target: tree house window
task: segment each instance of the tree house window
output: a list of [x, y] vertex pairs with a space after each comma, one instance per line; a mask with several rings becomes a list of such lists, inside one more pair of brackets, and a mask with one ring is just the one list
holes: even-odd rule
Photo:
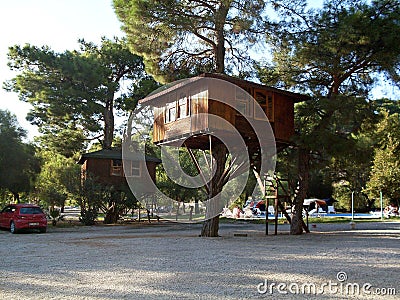
[[188, 117], [190, 114], [190, 107], [189, 98], [183, 93], [182, 93], [179, 100], [178, 99], [177, 114], [177, 119], [182, 118]]
[[250, 116], [251, 114], [250, 107], [250, 103], [251, 97], [246, 91], [239, 87], [236, 87], [236, 103], [235, 107], [237, 111], [241, 114], [245, 116]]
[[172, 122], [176, 120], [176, 103], [174, 102], [172, 103], [167, 104], [166, 108], [165, 117], [165, 123], [167, 123]]
[[267, 116], [269, 121], [272, 122], [274, 121], [274, 100], [273, 93], [269, 91], [255, 90], [254, 95], [254, 97], [257, 102], [261, 107], [263, 111], [265, 114], [264, 116], [255, 110], [254, 111], [254, 118], [259, 120], [265, 118], [265, 115]]
[[265, 93], [266, 92], [259, 91], [255, 91], [255, 99], [260, 106], [261, 106], [263, 112], [262, 115], [259, 111], [259, 110], [254, 109], [254, 118], [257, 119], [265, 119], [267, 108], [267, 97]]
[[240, 114], [244, 115], [248, 115], [248, 103], [244, 101], [237, 101], [236, 104], [236, 110], [241, 113]]
[[118, 159], [113, 159], [111, 162], [111, 168], [110, 175], [113, 176], [122, 176], [122, 160]]
[[140, 161], [130, 161], [125, 163], [129, 164], [125, 170], [127, 178], [128, 177], [140, 177], [141, 175], [141, 166]]

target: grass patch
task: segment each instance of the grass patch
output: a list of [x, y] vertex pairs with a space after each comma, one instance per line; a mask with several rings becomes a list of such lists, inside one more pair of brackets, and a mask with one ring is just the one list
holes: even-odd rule
[[[307, 220], [309, 220], [309, 223], [347, 223], [351, 221], [351, 219], [342, 217], [319, 217], [321, 218], [315, 217], [311, 217]], [[373, 219], [373, 221], [377, 221], [379, 219]], [[353, 220], [356, 221], [361, 221], [359, 220]], [[368, 220], [367, 218], [366, 220]]]
[[348, 223], [352, 221], [358, 223], [375, 222], [393, 222], [391, 221], [399, 222], [400, 218], [399, 217], [395, 217], [389, 218], [390, 219], [385, 218], [382, 220], [379, 218], [356, 218], [353, 220], [350, 219], [352, 218], [336, 217], [319, 217], [321, 218], [316, 217], [313, 217], [309, 218], [309, 223]]
[[54, 226], [50, 224], [48, 225], [50, 229], [50, 227], [57, 228], [71, 228], [77, 226], [85, 226], [82, 223], [77, 220], [62, 220], [57, 222], [56, 226]]

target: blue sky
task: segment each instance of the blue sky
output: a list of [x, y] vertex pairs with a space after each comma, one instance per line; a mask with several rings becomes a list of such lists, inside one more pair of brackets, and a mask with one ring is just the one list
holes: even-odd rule
[[[77, 40], [81, 38], [98, 43], [102, 37], [124, 36], [120, 29], [120, 23], [115, 14], [112, 5], [112, 0], [0, 0], [0, 83], [12, 78], [16, 75], [8, 69], [7, 62], [8, 47], [16, 44], [23, 45], [27, 43], [38, 46], [47, 45], [56, 51], [62, 52], [67, 49], [72, 50], [78, 48]], [[18, 100], [17, 94], [7, 92], [0, 88], [0, 108], [9, 110], [16, 115], [21, 126], [28, 130], [30, 138], [38, 133], [36, 127], [29, 124], [25, 119], [31, 105]]]

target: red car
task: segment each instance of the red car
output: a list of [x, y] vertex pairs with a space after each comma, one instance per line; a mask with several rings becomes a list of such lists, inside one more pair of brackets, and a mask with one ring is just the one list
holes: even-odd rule
[[45, 214], [39, 206], [30, 204], [10, 204], [3, 209], [0, 213], [0, 227], [10, 229], [10, 233], [15, 233], [20, 230], [27, 229], [38, 229], [42, 233], [46, 232], [47, 228], [47, 219]]

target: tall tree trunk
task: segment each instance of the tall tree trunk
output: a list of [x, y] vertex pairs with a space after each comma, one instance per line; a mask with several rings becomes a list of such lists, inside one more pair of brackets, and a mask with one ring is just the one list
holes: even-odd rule
[[300, 147], [298, 151], [298, 160], [299, 182], [299, 190], [294, 200], [294, 204], [295, 208], [293, 216], [290, 230], [290, 234], [298, 235], [303, 233], [303, 214], [302, 216], [303, 210], [303, 204], [305, 197], [306, 199], [309, 183], [309, 163], [310, 159], [309, 154], [309, 150], [305, 148]]
[[[222, 191], [223, 185], [219, 181], [224, 172], [226, 163], [228, 150], [225, 145], [221, 143], [216, 145], [212, 148], [212, 154], [215, 160], [215, 165], [216, 171], [214, 176], [211, 181], [210, 194], [210, 198], [217, 196]], [[222, 199], [216, 199], [212, 202], [208, 201], [206, 208], [206, 220], [203, 224], [201, 236], [208, 237], [218, 237], [219, 225], [219, 214], [222, 210], [224, 203], [222, 203]]]
[[113, 203], [111, 207], [108, 209], [104, 218], [104, 224], [116, 224], [118, 221], [119, 215], [119, 211], [117, 207], [116, 203]]
[[216, 43], [214, 51], [215, 57], [215, 72], [220, 73], [225, 73], [225, 43], [224, 28], [226, 20], [230, 5], [222, 3], [216, 13], [215, 27], [216, 33]]
[[[222, 3], [216, 15], [217, 20], [216, 21], [217, 40], [215, 50], [215, 71], [218, 73], [225, 73], [225, 48], [224, 25], [229, 8]], [[227, 150], [224, 144], [217, 144], [212, 150], [216, 165], [216, 173], [211, 181], [210, 198], [212, 198], [217, 195], [222, 191], [223, 185], [218, 183], [225, 169], [225, 165], [227, 157]], [[221, 201], [216, 200], [214, 203], [207, 203], [207, 208], [206, 215], [207, 220], [203, 223], [203, 227], [201, 232], [201, 236], [208, 237], [218, 237], [219, 225], [219, 214], [209, 219], [207, 215], [215, 215], [215, 211], [219, 208], [214, 206], [219, 206]]]
[[109, 100], [107, 102], [104, 113], [104, 132], [103, 149], [111, 149], [112, 144], [114, 135], [114, 124], [113, 103], [113, 95], [109, 96]]
[[222, 37], [219, 37], [218, 40], [216, 50], [216, 73], [224, 73], [225, 69], [225, 60], [224, 62], [225, 56], [225, 47], [224, 42], [225, 40], [223, 36], [223, 33], [221, 33]]

